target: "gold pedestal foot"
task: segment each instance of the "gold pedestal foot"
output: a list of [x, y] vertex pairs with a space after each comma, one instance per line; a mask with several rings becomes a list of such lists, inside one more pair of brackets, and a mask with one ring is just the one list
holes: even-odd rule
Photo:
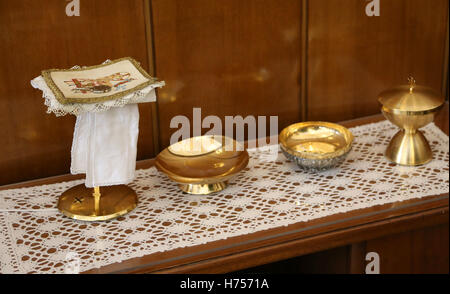
[[106, 186], [99, 188], [87, 188], [84, 184], [80, 184], [69, 189], [60, 196], [58, 204], [58, 208], [62, 213], [71, 218], [86, 221], [100, 221], [112, 219], [125, 214], [134, 209], [137, 204], [137, 196], [134, 190], [125, 185]]
[[432, 159], [432, 152], [430, 147], [426, 139], [423, 134], [419, 131], [413, 132], [408, 132], [404, 130], [401, 130], [393, 137], [389, 145], [386, 150], [385, 155], [389, 160], [398, 164], [402, 165], [413, 166], [420, 165], [424, 164], [428, 162]]
[[227, 183], [225, 180], [224, 182], [220, 182], [209, 184], [180, 184], [179, 186], [180, 188], [183, 192], [191, 194], [204, 195], [212, 193], [221, 191], [227, 187]]

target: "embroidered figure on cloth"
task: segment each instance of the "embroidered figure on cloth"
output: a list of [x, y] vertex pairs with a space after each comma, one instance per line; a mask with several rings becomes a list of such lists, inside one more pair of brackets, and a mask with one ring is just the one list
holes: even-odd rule
[[126, 84], [134, 80], [129, 72], [118, 72], [101, 78], [93, 79], [80, 79], [75, 78], [68, 81], [64, 81], [67, 85], [71, 87], [76, 87], [72, 91], [76, 93], [84, 93], [82, 94], [91, 93], [98, 94], [111, 92], [112, 91], [116, 92], [122, 90], [126, 90], [127, 85]]

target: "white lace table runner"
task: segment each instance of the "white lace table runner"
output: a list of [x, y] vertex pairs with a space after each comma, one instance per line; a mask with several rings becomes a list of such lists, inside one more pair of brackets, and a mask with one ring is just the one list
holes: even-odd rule
[[197, 196], [183, 194], [174, 183], [154, 168], [136, 171], [136, 181], [130, 185], [137, 191], [139, 199], [138, 207], [126, 216], [111, 221], [91, 223], [69, 219], [55, 209], [58, 196], [68, 188], [83, 182], [82, 180], [25, 188], [0, 191], [0, 273], [65, 273], [68, 257], [79, 256], [80, 271], [84, 271], [148, 254], [201, 244], [217, 240], [305, 221], [351, 210], [449, 192], [449, 138], [432, 123], [423, 129], [432, 147], [434, 158], [430, 163], [419, 167], [403, 167], [390, 165], [383, 155], [386, 145], [397, 130], [387, 121], [351, 128], [355, 138], [354, 147], [344, 163], [335, 169], [313, 174], [301, 171], [280, 153], [275, 160], [270, 160], [270, 150], [249, 150], [251, 157], [248, 168], [234, 178], [227, 189], [213, 195]]

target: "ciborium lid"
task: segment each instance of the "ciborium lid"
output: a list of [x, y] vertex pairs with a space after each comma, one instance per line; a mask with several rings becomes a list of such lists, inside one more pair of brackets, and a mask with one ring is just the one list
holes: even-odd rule
[[413, 77], [408, 78], [409, 85], [402, 85], [386, 90], [379, 94], [378, 99], [385, 109], [393, 111], [408, 112], [426, 112], [434, 110], [440, 107], [445, 102], [441, 95], [430, 87], [416, 85], [416, 81]]

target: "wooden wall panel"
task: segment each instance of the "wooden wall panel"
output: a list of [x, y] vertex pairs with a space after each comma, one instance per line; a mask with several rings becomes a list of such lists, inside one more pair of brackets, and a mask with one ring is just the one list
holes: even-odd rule
[[314, 0], [308, 2], [307, 100], [309, 120], [318, 120], [339, 121], [372, 114], [379, 113], [379, 107], [376, 97], [379, 92], [394, 85], [406, 83], [407, 75], [413, 74], [418, 83], [430, 86], [440, 92], [442, 85], [443, 70], [449, 65], [444, 63], [444, 55], [448, 14], [448, 0], [400, 0], [380, 1], [380, 16], [367, 17], [365, 13], [365, 5], [369, 2], [360, 0]]
[[398, 273], [409, 274], [449, 274], [449, 228], [448, 223], [443, 225], [403, 233], [373, 240], [367, 241], [366, 246], [366, 252], [377, 252], [380, 257], [380, 274]]
[[344, 246], [293, 258], [246, 269], [232, 273], [235, 274], [256, 274], [260, 273], [281, 274], [344, 274], [348, 273], [348, 266], [350, 258], [349, 250], [350, 246]]
[[221, 0], [217, 1], [201, 0], [152, 0], [156, 76], [166, 81], [166, 87], [158, 91], [159, 95], [160, 140], [162, 148], [167, 146], [171, 135], [175, 130], [169, 128], [171, 118], [181, 113], [192, 119], [192, 107], [202, 107], [202, 117], [215, 114], [223, 119], [225, 115], [265, 115], [279, 115], [279, 129], [299, 120], [300, 113], [301, 7], [301, 0], [287, 0], [283, 1], [271, 0]]
[[[158, 114], [148, 105], [140, 105], [141, 117], [138, 159], [155, 156], [158, 143], [166, 147], [174, 130], [169, 128], [170, 119], [182, 113], [192, 119], [192, 107], [202, 107], [202, 117], [213, 114], [222, 118], [226, 115], [279, 115], [279, 129], [300, 119], [305, 112], [308, 119], [338, 121], [380, 112], [375, 96], [383, 89], [404, 82], [408, 74], [414, 74], [418, 82], [440, 89], [444, 86], [443, 77], [447, 66], [444, 52], [448, 31], [448, 0], [381, 0], [381, 17], [367, 17], [364, 12], [367, 1], [359, 0], [314, 0], [217, 0], [135, 0], [131, 1], [111, 0], [81, 1], [81, 17], [69, 17], [64, 13], [67, 1], [55, 0], [46, 1], [45, 5], [33, 0], [0, 1], [0, 184], [3, 184], [68, 172], [74, 117], [69, 116], [60, 118], [47, 114], [40, 92], [30, 86], [29, 81], [46, 68], [97, 64], [108, 58], [131, 56], [139, 60], [150, 73], [154, 63], [157, 77], [166, 81], [167, 86], [159, 91]], [[153, 142], [153, 137], [158, 135], [152, 129], [152, 121], [159, 121], [159, 142]], [[149, 5], [152, 11], [151, 24], [147, 18]]]
[[359, 243], [284, 260], [243, 270], [235, 273], [265, 273], [288, 274], [333, 274], [340, 273], [365, 274], [365, 268], [369, 261], [364, 260], [368, 252], [378, 252], [380, 259], [380, 274], [448, 274], [449, 270], [449, 223], [406, 232], [366, 241]]
[[[140, 61], [144, 68], [148, 69], [144, 15], [144, 2], [140, 0], [129, 1], [113, 0], [80, 1], [80, 16], [68, 17], [65, 12], [67, 1], [53, 0], [43, 2], [32, 0], [0, 1], [0, 185], [30, 179], [44, 177], [69, 172], [70, 160], [70, 150], [75, 118], [70, 115], [58, 118], [51, 114], [47, 114], [41, 92], [31, 87], [30, 80], [39, 75], [42, 69], [53, 68], [66, 68], [75, 65], [92, 65], [101, 63], [107, 58], [113, 59], [125, 56], [131, 56]], [[148, 158], [154, 155], [153, 146], [150, 104], [140, 106], [140, 134], [138, 148], [138, 158]]]

